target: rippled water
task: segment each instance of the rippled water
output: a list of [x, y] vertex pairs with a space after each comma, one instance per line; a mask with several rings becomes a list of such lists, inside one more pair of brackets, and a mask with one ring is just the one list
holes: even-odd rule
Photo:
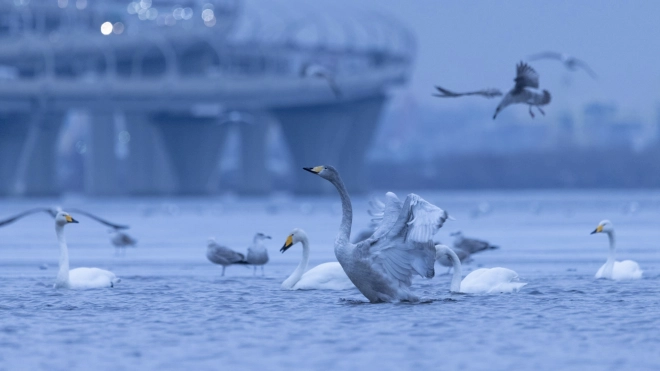
[[[105, 228], [80, 215], [80, 224], [66, 226], [72, 267], [93, 266], [113, 270], [123, 281], [113, 289], [77, 291], [52, 288], [57, 269], [58, 250], [51, 218], [39, 214], [0, 229], [0, 369], [182, 369], [379, 369], [558, 369], [657, 369], [660, 365], [660, 252], [660, 192], [598, 192], [460, 193], [420, 194], [452, 213], [457, 220], [446, 224], [437, 239], [451, 243], [448, 233], [455, 230], [499, 244], [501, 249], [478, 255], [468, 268], [502, 266], [516, 270], [527, 285], [518, 294], [486, 296], [451, 294], [445, 268], [438, 266], [433, 280], [415, 279], [414, 290], [425, 299], [421, 303], [370, 304], [356, 291], [281, 291], [278, 286], [296, 266], [301, 248], [295, 247], [281, 255], [278, 251], [292, 227], [302, 227], [310, 236], [312, 264], [333, 260], [332, 242], [341, 217], [335, 197], [246, 199], [231, 197], [197, 199], [96, 201], [81, 199], [0, 202], [0, 217], [37, 205], [62, 204], [86, 208], [112, 220], [129, 223], [140, 245], [122, 257], [115, 256]], [[243, 251], [257, 230], [274, 236], [269, 248], [271, 259], [264, 278], [243, 267], [228, 267], [226, 277], [220, 277], [220, 268], [205, 260], [205, 239], [210, 236]], [[592, 278], [607, 255], [607, 237], [588, 234], [604, 217], [612, 220], [618, 233], [618, 259], [635, 259], [645, 272], [642, 280], [615, 282]], [[355, 232], [368, 223], [365, 199], [355, 201]]]

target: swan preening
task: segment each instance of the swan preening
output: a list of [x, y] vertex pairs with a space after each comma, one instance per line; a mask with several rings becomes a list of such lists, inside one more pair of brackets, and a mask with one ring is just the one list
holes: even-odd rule
[[249, 246], [247, 250], [247, 259], [246, 257], [247, 264], [254, 265], [253, 275], [256, 275], [257, 266], [261, 266], [262, 275], [264, 275], [264, 266], [269, 260], [267, 249], [264, 245], [264, 240], [272, 238], [262, 233], [258, 233], [254, 236], [252, 245]]
[[460, 261], [458, 257], [454, 251], [445, 245], [436, 245], [435, 247], [437, 256], [447, 255], [452, 262], [454, 270], [450, 288], [450, 292], [462, 293], [481, 294], [504, 293], [510, 293], [519, 291], [527, 283], [518, 282], [518, 276], [515, 271], [505, 268], [498, 267], [492, 268], [481, 268], [473, 271], [462, 280], [462, 269]]
[[59, 269], [55, 284], [56, 288], [86, 289], [95, 288], [112, 287], [120, 281], [113, 272], [96, 268], [77, 268], [69, 270], [68, 248], [64, 234], [64, 226], [69, 223], [79, 223], [66, 212], [60, 211], [55, 215], [55, 228], [60, 248]]
[[579, 59], [567, 54], [556, 52], [548, 51], [529, 56], [528, 60], [532, 61], [536, 60], [547, 59], [560, 61], [568, 70], [575, 71], [578, 69], [581, 69], [588, 73], [592, 78], [596, 79], [597, 77], [596, 73], [591, 69], [587, 63]]
[[635, 261], [630, 260], [620, 261], [615, 261], [615, 235], [613, 225], [609, 220], [602, 220], [591, 234], [601, 233], [605, 233], [608, 235], [609, 243], [609, 254], [606, 262], [596, 273], [595, 278], [603, 278], [615, 280], [638, 279], [642, 277], [643, 272]]
[[297, 290], [311, 290], [315, 289], [338, 290], [343, 290], [355, 287], [346, 274], [341, 266], [338, 262], [331, 262], [320, 264], [306, 272], [309, 259], [309, 241], [307, 236], [303, 229], [295, 228], [287, 238], [283, 246], [280, 250], [283, 253], [298, 242], [302, 243], [302, 259], [295, 271], [281, 284], [282, 289]]
[[211, 237], [208, 241], [207, 247], [207, 251], [206, 255], [208, 260], [215, 264], [222, 265], [222, 276], [226, 275], [225, 274], [226, 267], [235, 264], [249, 264], [246, 260], [244, 255], [233, 250], [229, 248], [218, 244], [215, 238]]
[[[502, 99], [497, 107], [493, 117], [494, 120], [503, 109], [512, 104], [525, 104], [529, 106], [529, 112], [532, 118], [535, 117], [531, 107], [536, 107], [544, 116], [545, 113], [540, 106], [549, 104], [551, 100], [551, 94], [546, 90], [538, 91], [539, 85], [539, 75], [533, 68], [524, 62], [520, 62], [516, 67], [515, 85]], [[440, 94], [434, 94], [434, 96], [445, 98], [450, 98], [475, 95], [491, 98], [503, 95], [501, 91], [497, 89], [486, 89], [462, 93], [458, 93], [436, 86]]]
[[431, 279], [434, 275], [435, 249], [432, 238], [448, 217], [447, 212], [427, 202], [417, 195], [409, 194], [403, 203], [392, 192], [388, 193], [382, 220], [372, 236], [366, 240], [355, 244], [349, 242], [352, 224], [352, 206], [350, 198], [337, 170], [330, 166], [317, 166], [304, 169], [331, 182], [338, 190], [342, 205], [342, 218], [338, 234], [334, 244], [335, 254], [345, 273], [362, 294], [371, 302], [414, 301], [419, 300], [410, 290], [412, 276], [416, 274]]

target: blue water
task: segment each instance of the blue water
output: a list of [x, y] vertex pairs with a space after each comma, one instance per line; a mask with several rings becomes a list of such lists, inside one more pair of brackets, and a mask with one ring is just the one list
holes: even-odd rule
[[[0, 202], [0, 218], [33, 206], [61, 204], [88, 209], [114, 221], [131, 224], [130, 233], [139, 240], [138, 247], [116, 257], [105, 228], [80, 215], [80, 224], [66, 226], [71, 266], [93, 266], [111, 270], [123, 280], [115, 288], [79, 291], [52, 288], [57, 269], [58, 251], [52, 220], [46, 215], [35, 215], [0, 230], [0, 369], [88, 370], [145, 369], [345, 369], [349, 370], [454, 369], [658, 369], [660, 365], [660, 245], [660, 192], [419, 192], [423, 196], [449, 211], [457, 220], [446, 224], [436, 238], [450, 244], [449, 233], [456, 230], [499, 244], [502, 248], [477, 255], [467, 268], [503, 266], [515, 270], [527, 285], [517, 294], [481, 296], [448, 293], [450, 278], [439, 265], [433, 280], [415, 279], [413, 288], [423, 299], [420, 303], [368, 304], [358, 291], [281, 291], [279, 286], [300, 260], [299, 245], [282, 254], [278, 251], [292, 228], [303, 227], [310, 236], [312, 265], [333, 260], [332, 243], [341, 216], [335, 197], [309, 198], [276, 197], [244, 199], [230, 196], [199, 199], [97, 201], [77, 198]], [[238, 250], [245, 250], [255, 232], [265, 232], [274, 238], [268, 246], [271, 259], [263, 277], [242, 266], [228, 267], [226, 277], [220, 277], [221, 269], [205, 260], [205, 241], [210, 235]], [[618, 236], [617, 258], [636, 260], [645, 272], [642, 280], [616, 282], [592, 278], [607, 256], [607, 237], [589, 234], [601, 219], [612, 219]], [[365, 198], [355, 200], [355, 233], [368, 224]]]

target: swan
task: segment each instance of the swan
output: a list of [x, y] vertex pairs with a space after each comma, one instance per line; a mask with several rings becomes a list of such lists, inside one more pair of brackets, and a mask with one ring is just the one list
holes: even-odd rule
[[216, 242], [215, 238], [212, 237], [208, 239], [207, 250], [206, 256], [208, 260], [215, 264], [219, 264], [223, 267], [221, 276], [224, 276], [226, 267], [235, 264], [247, 264], [247, 262], [244, 255], [233, 250], [227, 247], [220, 245]]
[[596, 273], [595, 278], [603, 278], [615, 280], [636, 279], [641, 279], [643, 272], [635, 261], [630, 260], [620, 261], [615, 261], [615, 237], [613, 225], [609, 220], [602, 220], [591, 234], [602, 233], [607, 233], [609, 240], [609, 254], [606, 262]]
[[114, 285], [120, 281], [113, 272], [96, 268], [76, 268], [69, 271], [69, 266], [68, 249], [64, 234], [64, 226], [69, 223], [79, 223], [66, 212], [60, 211], [55, 215], [55, 228], [60, 247], [59, 269], [54, 287], [59, 288], [84, 289], [110, 287], [114, 287]]
[[338, 262], [330, 262], [321, 264], [305, 272], [309, 259], [309, 242], [307, 236], [303, 229], [295, 228], [287, 238], [283, 246], [280, 250], [283, 253], [298, 242], [302, 243], [302, 259], [297, 268], [281, 285], [282, 289], [297, 290], [310, 290], [314, 289], [341, 290], [349, 289], [355, 287], [346, 274], [341, 266]]
[[500, 267], [490, 268], [481, 268], [473, 271], [469, 274], [461, 281], [462, 275], [462, 269], [460, 261], [455, 252], [447, 246], [439, 244], [435, 246], [437, 257], [444, 255], [449, 257], [452, 261], [454, 270], [450, 288], [450, 292], [461, 293], [480, 294], [503, 293], [510, 293], [518, 291], [528, 283], [518, 282], [518, 276], [515, 271], [505, 268]]
[[426, 278], [432, 278], [434, 274], [435, 250], [432, 238], [448, 217], [445, 211], [427, 202], [417, 195], [410, 193], [402, 204], [394, 193], [388, 192], [385, 210], [379, 226], [371, 237], [355, 244], [349, 242], [352, 224], [352, 207], [350, 198], [337, 170], [331, 166], [318, 166], [304, 169], [331, 182], [337, 188], [342, 204], [342, 220], [334, 245], [335, 254], [345, 273], [362, 294], [371, 302], [415, 301], [419, 300], [410, 290], [412, 275], [416, 274]]
[[262, 233], [258, 233], [254, 235], [253, 244], [248, 247], [247, 252], [247, 259], [246, 257], [247, 264], [253, 265], [254, 267], [253, 275], [256, 275], [257, 266], [261, 266], [262, 277], [264, 274], [264, 266], [269, 260], [268, 253], [266, 248], [263, 244], [264, 239], [271, 239], [271, 237], [267, 236]]

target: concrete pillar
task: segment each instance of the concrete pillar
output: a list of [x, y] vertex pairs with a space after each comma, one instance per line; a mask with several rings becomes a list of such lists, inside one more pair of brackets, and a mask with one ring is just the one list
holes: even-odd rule
[[126, 193], [130, 195], [156, 195], [173, 194], [176, 189], [175, 179], [166, 152], [161, 132], [152, 123], [148, 114], [144, 112], [128, 112], [124, 114], [125, 124], [125, 130], [128, 135], [128, 153], [126, 158], [119, 161], [125, 176], [124, 184], [126, 189]]
[[122, 189], [120, 186], [117, 157], [115, 151], [116, 141], [115, 116], [114, 112], [109, 111], [107, 112], [93, 112], [90, 116], [90, 120], [87, 132], [88, 133], [86, 141], [87, 146], [87, 150], [85, 154], [85, 172], [84, 187], [86, 195], [101, 196], [114, 196], [122, 193]]
[[217, 171], [220, 151], [225, 142], [227, 131], [227, 126], [218, 124], [218, 119], [214, 117], [199, 118], [186, 115], [160, 114], [154, 117], [153, 122], [161, 133], [167, 154], [171, 164], [176, 183], [176, 194], [207, 194], [212, 192], [215, 187], [210, 181], [214, 172]]
[[301, 167], [324, 165], [333, 165], [339, 170], [350, 193], [365, 191], [363, 168], [364, 158], [378, 121], [378, 117], [385, 97], [377, 97], [352, 102], [279, 109], [273, 110], [273, 114], [278, 118], [294, 159], [293, 175], [295, 179], [297, 193], [329, 193], [334, 192], [333, 186], [304, 172]]
[[272, 119], [268, 114], [253, 114], [253, 120], [240, 124], [239, 128], [241, 139], [241, 184], [239, 192], [243, 194], [267, 194], [271, 189], [271, 183], [269, 174], [266, 166], [267, 148], [266, 138], [269, 123]]
[[16, 175], [15, 189], [16, 195], [27, 196], [52, 196], [57, 195], [61, 192], [57, 172], [57, 144], [65, 115], [65, 112], [41, 112], [34, 114], [26, 142], [20, 158]]
[[28, 114], [11, 113], [5, 113], [0, 116], [0, 196], [5, 196], [13, 194], [16, 178], [16, 172], [18, 165], [18, 161], [24, 145], [27, 139], [30, 123]]

